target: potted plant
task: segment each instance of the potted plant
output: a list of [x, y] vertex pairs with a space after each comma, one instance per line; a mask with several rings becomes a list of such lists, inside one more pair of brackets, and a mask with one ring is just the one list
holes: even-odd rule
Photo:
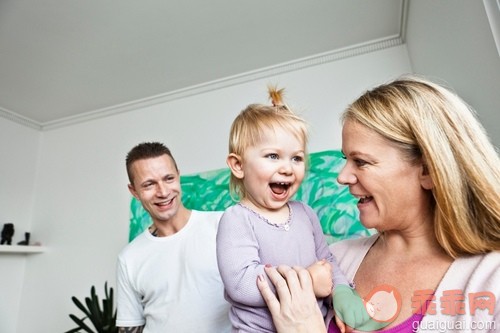
[[[79, 326], [64, 333], [86, 332], [91, 333], [117, 333], [118, 331], [116, 324], [116, 310], [114, 310], [113, 299], [113, 287], [108, 289], [107, 282], [105, 282], [104, 291], [105, 289], [105, 297], [102, 301], [102, 308], [94, 286], [91, 287], [90, 297], [85, 297], [85, 305], [73, 295], [72, 300], [77, 307], [84, 313], [84, 316], [80, 318], [74, 314], [70, 314], [69, 317]], [[95, 329], [94, 331], [85, 321], [87, 320], [91, 322]]]

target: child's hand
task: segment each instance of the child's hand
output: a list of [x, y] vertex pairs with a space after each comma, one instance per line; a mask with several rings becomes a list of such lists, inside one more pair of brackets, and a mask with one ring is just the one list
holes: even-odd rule
[[339, 329], [341, 333], [350, 333], [354, 331], [352, 328], [353, 327], [348, 326], [341, 320], [340, 320], [338, 316], [335, 316], [334, 318], [337, 326]]
[[307, 268], [311, 277], [313, 284], [313, 289], [316, 297], [321, 298], [329, 296], [331, 294], [333, 286], [332, 279], [332, 267], [330, 263], [324, 259], [313, 264]]
[[333, 298], [333, 305], [336, 316], [336, 320], [338, 325], [338, 320], [342, 321], [346, 325], [353, 328], [358, 328], [369, 321], [371, 318], [368, 313], [361, 298], [355, 290], [345, 285], [339, 285], [335, 287]]

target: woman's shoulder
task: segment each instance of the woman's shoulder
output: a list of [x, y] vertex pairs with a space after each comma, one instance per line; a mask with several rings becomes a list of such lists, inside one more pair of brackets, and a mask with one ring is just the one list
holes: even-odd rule
[[378, 233], [377, 235], [369, 236], [365, 237], [348, 239], [336, 242], [329, 246], [331, 252], [335, 257], [341, 269], [347, 278], [352, 281], [363, 259], [370, 248], [378, 237]]
[[449, 273], [462, 273], [460, 274], [468, 284], [472, 283], [493, 286], [493, 285], [498, 286], [500, 283], [500, 251], [494, 251], [484, 254], [469, 256], [464, 256], [457, 258], [449, 269]]
[[[496, 326], [488, 326], [488, 325], [497, 323], [500, 318], [500, 270], [500, 251], [494, 251], [484, 254], [462, 256], [455, 259], [440, 283], [435, 293], [436, 297], [436, 304], [443, 302], [442, 309], [431, 316], [426, 314], [421, 323], [421, 328], [430, 327], [436, 323], [447, 322], [447, 327], [455, 327], [452, 325], [463, 323], [474, 323], [484, 325], [485, 330], [481, 330], [481, 332], [492, 332], [497, 330], [488, 330], [487, 327], [496, 328]], [[449, 302], [450, 297], [455, 297], [452, 302], [460, 302], [461, 299], [464, 307], [464, 314], [460, 316], [452, 316], [448, 313], [450, 310], [446, 308], [446, 302]]]

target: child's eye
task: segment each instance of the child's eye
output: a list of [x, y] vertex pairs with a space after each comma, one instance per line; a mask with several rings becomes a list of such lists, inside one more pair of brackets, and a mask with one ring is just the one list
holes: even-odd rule
[[277, 159], [279, 158], [277, 154], [273, 153], [271, 154], [266, 155], [267, 158], [272, 159]]
[[301, 162], [303, 161], [303, 157], [301, 156], [296, 156], [291, 159], [295, 162]]

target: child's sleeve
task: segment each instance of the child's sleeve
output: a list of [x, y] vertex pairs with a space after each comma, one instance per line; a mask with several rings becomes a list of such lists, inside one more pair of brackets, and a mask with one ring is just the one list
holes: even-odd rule
[[318, 260], [326, 259], [332, 265], [333, 277], [332, 275], [334, 289], [338, 285], [344, 285], [348, 286], [350, 285], [348, 280], [343, 272], [340, 268], [336, 259], [331, 252], [329, 248], [318, 217], [311, 207], [304, 205], [305, 210], [311, 222], [313, 230], [315, 240], [316, 248], [316, 255]]
[[229, 208], [223, 215], [219, 223], [216, 241], [217, 262], [226, 293], [230, 301], [255, 307], [264, 307], [266, 304], [259, 291], [256, 283], [258, 275], [262, 275], [267, 276], [264, 271], [264, 267], [258, 254], [258, 244], [250, 222], [244, 214], [239, 214], [233, 209]]
[[318, 259], [326, 259], [331, 263], [333, 271], [333, 305], [336, 315], [345, 323], [352, 327], [358, 327], [369, 321], [370, 318], [365, 308], [362, 300], [358, 293], [351, 287], [349, 282], [343, 271], [341, 270], [335, 257], [330, 251], [323, 233], [319, 219], [309, 206], [309, 210], [306, 210], [310, 216], [313, 226], [314, 234], [316, 245]]

